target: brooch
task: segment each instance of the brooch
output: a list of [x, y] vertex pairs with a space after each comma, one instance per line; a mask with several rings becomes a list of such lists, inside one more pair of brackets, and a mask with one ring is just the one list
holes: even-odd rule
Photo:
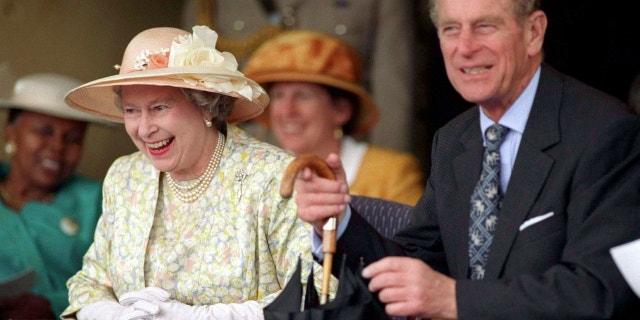
[[63, 232], [67, 235], [72, 236], [77, 234], [79, 230], [79, 226], [77, 222], [73, 219], [68, 217], [63, 217], [60, 222], [60, 227]]
[[247, 175], [247, 171], [244, 169], [240, 169], [236, 171], [234, 175], [235, 180], [240, 183], [240, 189], [238, 195], [238, 201], [239, 201], [243, 191], [243, 181], [246, 177]]

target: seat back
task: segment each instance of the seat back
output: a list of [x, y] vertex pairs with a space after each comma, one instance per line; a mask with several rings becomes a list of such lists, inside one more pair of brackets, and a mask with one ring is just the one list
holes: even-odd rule
[[[378, 198], [362, 196], [355, 196], [351, 195], [351, 204], [353, 208], [381, 234], [385, 237], [390, 238], [398, 231], [405, 227], [409, 223], [411, 212], [413, 208], [412, 206], [393, 201]], [[411, 320], [411, 317], [390, 317], [391, 320]]]
[[388, 238], [392, 237], [396, 232], [405, 227], [409, 223], [412, 206], [393, 201], [377, 198], [362, 196], [352, 196], [351, 203], [352, 207], [366, 220], [382, 235]]

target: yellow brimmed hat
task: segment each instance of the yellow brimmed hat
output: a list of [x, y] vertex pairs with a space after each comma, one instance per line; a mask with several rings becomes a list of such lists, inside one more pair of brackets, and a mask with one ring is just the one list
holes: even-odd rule
[[[355, 94], [359, 101], [358, 110], [354, 124], [354, 134], [363, 134], [372, 128], [378, 120], [380, 115], [379, 110], [371, 96], [361, 85], [362, 65], [358, 54], [345, 43], [338, 39], [318, 32], [303, 30], [293, 30], [282, 33], [265, 42], [252, 54], [243, 70], [245, 75], [264, 86], [274, 82], [282, 82], [297, 81], [321, 84], [341, 89]], [[264, 114], [254, 119], [256, 121], [268, 125], [268, 116]]]
[[0, 107], [24, 110], [34, 112], [55, 116], [61, 118], [89, 122], [107, 124], [107, 121], [99, 117], [69, 107], [64, 101], [65, 95], [68, 91], [82, 84], [83, 83], [78, 80], [66, 75], [51, 73], [38, 73], [24, 76], [15, 81], [11, 95], [7, 100], [0, 100]]
[[267, 94], [257, 83], [244, 76], [238, 69], [237, 61], [231, 53], [218, 51], [215, 47], [218, 36], [216, 32], [204, 26], [194, 26], [192, 34], [180, 29], [167, 27], [154, 28], [143, 31], [131, 40], [124, 53], [122, 63], [117, 66], [120, 74], [89, 82], [68, 92], [66, 102], [73, 107], [89, 112], [113, 121], [123, 122], [123, 113], [116, 105], [117, 97], [115, 87], [126, 85], [151, 85], [187, 88], [217, 93], [237, 98], [232, 112], [226, 121], [233, 122], [250, 119], [262, 113], [269, 101]]

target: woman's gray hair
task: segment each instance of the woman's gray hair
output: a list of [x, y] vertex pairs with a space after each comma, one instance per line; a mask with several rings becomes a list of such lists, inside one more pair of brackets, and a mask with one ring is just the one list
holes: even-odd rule
[[[224, 122], [232, 112], [236, 98], [222, 94], [194, 89], [184, 88], [180, 88], [187, 98], [195, 104], [199, 108], [204, 111], [209, 112], [215, 120], [215, 122]], [[117, 86], [113, 88], [117, 96], [116, 104], [119, 109], [123, 111], [121, 96], [121, 86]]]
[[221, 122], [226, 120], [233, 110], [234, 104], [236, 98], [230, 96], [217, 93], [186, 88], [182, 88], [182, 90], [188, 99], [189, 99], [198, 107], [204, 111], [209, 112], [215, 120]]
[[[523, 18], [527, 17], [531, 13], [537, 10], [541, 10], [541, 0], [513, 0], [513, 12], [516, 17]], [[437, 28], [438, 15], [437, 8], [437, 4], [438, 0], [428, 0], [428, 4], [429, 14], [432, 22]]]

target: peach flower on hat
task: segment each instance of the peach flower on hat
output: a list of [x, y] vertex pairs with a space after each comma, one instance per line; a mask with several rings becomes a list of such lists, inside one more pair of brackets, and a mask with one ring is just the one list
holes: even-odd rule
[[237, 61], [231, 53], [218, 51], [215, 47], [218, 37], [217, 33], [205, 26], [194, 26], [192, 34], [180, 29], [167, 27], [153, 28], [141, 32], [131, 40], [124, 53], [122, 63], [118, 66], [119, 74], [89, 82], [70, 91], [66, 96], [66, 102], [73, 107], [98, 115], [113, 121], [123, 122], [123, 113], [117, 106], [116, 88], [125, 85], [146, 85], [169, 86], [213, 92], [237, 98], [232, 112], [226, 121], [235, 122], [252, 118], [260, 114], [270, 100], [263, 88], [254, 81], [244, 76], [238, 69]]
[[169, 59], [169, 58], [166, 53], [160, 53], [149, 56], [149, 61], [147, 67], [147, 69], [151, 69], [164, 68], [168, 67]]

